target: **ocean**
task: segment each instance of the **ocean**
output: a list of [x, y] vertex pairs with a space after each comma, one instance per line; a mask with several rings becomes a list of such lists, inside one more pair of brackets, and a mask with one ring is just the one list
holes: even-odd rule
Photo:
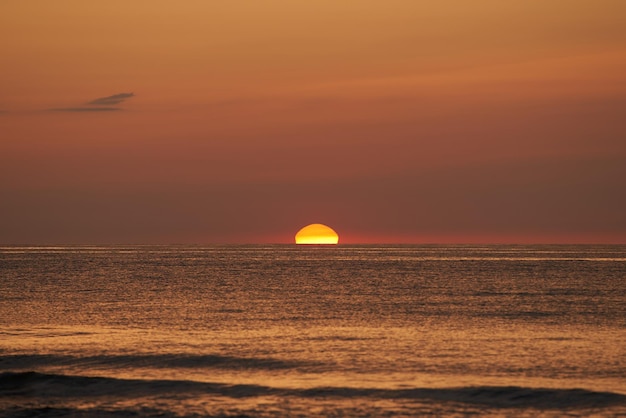
[[263, 245], [186, 246], [112, 246], [0, 247], [0, 417], [68, 416], [91, 417], [285, 417], [486, 416], [626, 416], [626, 245], [494, 245], [490, 246], [384, 245], [344, 245], [332, 246]]

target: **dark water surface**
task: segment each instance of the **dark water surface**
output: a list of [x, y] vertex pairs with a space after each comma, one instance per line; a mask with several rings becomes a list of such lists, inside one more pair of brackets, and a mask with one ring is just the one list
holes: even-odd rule
[[272, 246], [0, 247], [0, 416], [413, 416], [417, 415], [574, 416], [626, 414], [626, 246], [343, 246], [319, 247], [280, 245]]

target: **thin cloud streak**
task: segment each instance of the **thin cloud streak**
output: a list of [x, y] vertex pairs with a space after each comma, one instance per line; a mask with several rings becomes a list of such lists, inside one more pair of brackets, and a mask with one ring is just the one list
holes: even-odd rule
[[122, 103], [129, 98], [134, 97], [136, 94], [132, 93], [121, 93], [109, 96], [98, 98], [86, 103], [87, 106], [60, 108], [55, 108], [49, 109], [50, 111], [65, 112], [102, 112], [117, 111], [124, 110], [119, 107], [114, 107], [114, 106]]
[[102, 112], [117, 111], [121, 111], [121, 108], [109, 107], [76, 107], [72, 108], [54, 108], [49, 110], [53, 111], [62, 112]]
[[121, 93], [105, 97], [98, 98], [91, 101], [87, 103], [88, 105], [105, 106], [117, 105], [123, 102], [129, 98], [134, 97], [134, 93]]

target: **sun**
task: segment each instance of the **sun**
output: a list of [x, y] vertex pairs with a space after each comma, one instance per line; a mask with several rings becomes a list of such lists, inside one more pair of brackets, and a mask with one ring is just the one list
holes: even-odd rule
[[337, 244], [339, 239], [338, 234], [331, 228], [322, 224], [317, 223], [308, 225], [299, 230], [295, 236], [295, 240], [296, 244]]

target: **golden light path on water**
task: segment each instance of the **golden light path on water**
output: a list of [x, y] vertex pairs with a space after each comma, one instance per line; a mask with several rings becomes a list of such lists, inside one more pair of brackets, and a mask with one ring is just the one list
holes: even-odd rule
[[615, 416], [626, 413], [624, 303], [622, 288], [626, 256], [625, 246], [458, 246], [408, 245], [367, 246], [346, 244], [321, 250], [315, 246], [284, 245], [53, 247], [0, 247], [0, 265], [4, 266], [2, 297], [10, 303], [0, 304], [0, 415], [10, 409], [12, 416], [38, 416], [42, 407], [75, 412], [83, 416], [102, 416], [102, 412], [138, 416], [248, 416], [271, 417], [308, 416], [561, 416], [565, 408], [570, 416]]

